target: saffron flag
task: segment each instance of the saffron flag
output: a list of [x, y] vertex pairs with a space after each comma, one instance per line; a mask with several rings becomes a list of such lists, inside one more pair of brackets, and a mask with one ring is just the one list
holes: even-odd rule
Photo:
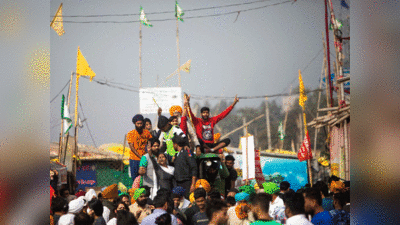
[[149, 21], [146, 16], [142, 7], [140, 7], [140, 22], [144, 25], [150, 27], [154, 26], [149, 22]]
[[62, 8], [62, 3], [61, 3], [50, 25], [55, 31], [59, 36], [62, 36], [65, 32], [63, 28]]
[[191, 60], [189, 60], [179, 68], [181, 69], [179, 70], [182, 70], [188, 73], [190, 73], [191, 64]]
[[96, 75], [92, 70], [87, 62], [85, 58], [82, 54], [79, 47], [78, 46], [77, 59], [77, 65], [76, 72], [78, 76], [90, 76], [90, 81], [92, 81], [93, 77]]
[[308, 132], [307, 130], [301, 147], [299, 151], [298, 152], [298, 158], [300, 162], [305, 160], [312, 159], [312, 155], [310, 143], [310, 138]]
[[61, 118], [64, 124], [63, 125], [63, 134], [67, 134], [72, 126], [72, 120], [71, 120], [67, 104], [65, 100], [65, 96], [63, 95], [62, 95], [61, 112]]
[[305, 94], [305, 90], [301, 74], [301, 72], [299, 69], [299, 104], [304, 110], [305, 106], [305, 101], [307, 100], [307, 96]]
[[178, 3], [176, 0], [175, 9], [175, 17], [179, 20], [183, 22], [183, 18], [182, 17], [184, 14], [183, 10], [180, 8]]

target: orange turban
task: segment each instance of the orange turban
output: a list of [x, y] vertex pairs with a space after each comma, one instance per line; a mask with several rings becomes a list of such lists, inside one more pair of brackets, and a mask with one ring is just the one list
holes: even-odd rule
[[199, 179], [196, 183], [195, 187], [197, 188], [201, 188], [205, 189], [205, 190], [207, 193], [211, 191], [211, 187], [208, 181], [204, 179]]
[[117, 184], [113, 184], [109, 186], [102, 192], [102, 195], [105, 200], [106, 199], [112, 199], [118, 197], [118, 186]]
[[179, 105], [175, 105], [171, 107], [169, 111], [171, 116], [173, 116], [174, 112], [176, 112], [176, 111], [180, 113], [181, 115], [182, 113], [182, 109]]
[[341, 191], [345, 188], [345, 184], [341, 181], [332, 181], [330, 187], [331, 192], [337, 193], [337, 192]]

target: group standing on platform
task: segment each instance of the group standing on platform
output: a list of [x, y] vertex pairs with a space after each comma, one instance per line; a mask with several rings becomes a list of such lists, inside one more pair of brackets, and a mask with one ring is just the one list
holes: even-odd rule
[[128, 193], [118, 193], [118, 187], [115, 183], [98, 194], [92, 189], [86, 191], [80, 190], [72, 196], [67, 189], [57, 190], [57, 173], [51, 170], [51, 189], [54, 193], [51, 199], [51, 224], [56, 225], [78, 224], [99, 225], [114, 225], [141, 224], [145, 225], [162, 224], [212, 225], [285, 224], [316, 224], [350, 224], [350, 194], [349, 184], [333, 176], [327, 184], [320, 180], [312, 186], [293, 191], [286, 180], [279, 184], [267, 182], [255, 187], [247, 184], [237, 188], [235, 184], [239, 175], [233, 167], [235, 159], [232, 155], [224, 155], [222, 149], [230, 144], [230, 138], [220, 140], [214, 132], [215, 125], [230, 113], [239, 100], [236, 96], [234, 102], [219, 115], [210, 118], [210, 109], [206, 107], [200, 108], [201, 118], [196, 118], [190, 107], [190, 97], [185, 96], [183, 109], [179, 106], [172, 106], [169, 111], [170, 118], [161, 115], [161, 107], [158, 111], [157, 129], [153, 129], [152, 121], [137, 113], [132, 119], [135, 128], [127, 133], [127, 140], [131, 149], [129, 163], [130, 174], [134, 183]]

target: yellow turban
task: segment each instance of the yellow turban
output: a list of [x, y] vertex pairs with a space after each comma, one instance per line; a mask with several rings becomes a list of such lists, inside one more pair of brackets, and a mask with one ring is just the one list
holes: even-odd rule
[[207, 193], [211, 191], [211, 187], [208, 181], [204, 179], [199, 179], [196, 183], [195, 187], [197, 188], [201, 188], [205, 189], [205, 190]]
[[194, 192], [192, 192], [189, 197], [190, 202], [193, 203], [194, 203], [195, 199], [194, 196]]
[[176, 112], [176, 111], [180, 113], [181, 115], [182, 113], [182, 109], [179, 105], [175, 105], [171, 107], [169, 111], [171, 116], [173, 116], [174, 112]]

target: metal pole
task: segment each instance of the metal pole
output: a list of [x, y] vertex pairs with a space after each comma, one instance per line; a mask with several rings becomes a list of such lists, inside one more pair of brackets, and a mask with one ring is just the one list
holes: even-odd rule
[[268, 99], [266, 96], [265, 100], [266, 98], [266, 121], [267, 129], [268, 145], [268, 149], [272, 150], [270, 149], [272, 149], [271, 142], [270, 125], [269, 110], [268, 103]]
[[140, 78], [139, 88], [142, 88], [142, 58], [141, 54], [142, 48], [142, 27], [140, 22], [139, 26], [140, 30], [139, 28], [139, 77], [140, 75], [139, 80]]

